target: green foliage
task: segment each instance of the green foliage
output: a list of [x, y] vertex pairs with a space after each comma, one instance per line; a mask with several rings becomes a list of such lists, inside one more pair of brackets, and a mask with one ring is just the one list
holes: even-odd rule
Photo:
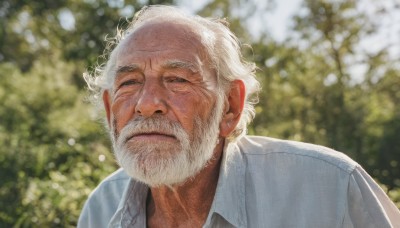
[[81, 208], [85, 199], [96, 184], [109, 173], [116, 169], [105, 135], [105, 131], [95, 120], [90, 106], [84, 102], [85, 91], [79, 91], [77, 86], [73, 84], [73, 78], [76, 68], [70, 63], [66, 63], [56, 56], [50, 58], [37, 59], [29, 73], [22, 73], [10, 64], [0, 64], [0, 71], [4, 74], [0, 84], [0, 101], [2, 105], [0, 112], [2, 120], [0, 135], [0, 177], [2, 184], [0, 191], [0, 199], [2, 203], [0, 207], [0, 226], [8, 226], [13, 225], [24, 227], [34, 224], [41, 227], [62, 227], [75, 225]]
[[97, 61], [98, 56], [102, 54], [105, 46], [105, 37], [115, 35], [115, 28], [119, 25], [123, 25], [127, 23], [126, 18], [131, 18], [135, 11], [141, 8], [146, 4], [171, 4], [172, 0], [149, 0], [137, 1], [129, 0], [125, 1], [111, 0], [70, 0], [54, 1], [50, 0], [42, 1], [16, 0], [3, 0], [0, 4], [0, 32], [0, 58], [13, 62], [24, 71], [28, 70], [33, 62], [37, 55], [46, 55], [53, 52], [54, 49], [62, 50], [62, 56], [68, 60], [83, 60], [87, 66], [94, 65]]
[[[143, 1], [77, 0], [49, 1], [6, 0], [0, 2], [0, 178], [0, 227], [75, 227], [82, 206], [89, 193], [103, 178], [117, 168], [112, 155], [106, 133], [96, 112], [86, 100], [87, 92], [81, 75], [85, 68], [95, 65], [104, 48], [106, 34], [114, 35], [116, 25], [125, 23], [124, 17], [132, 14], [144, 4], [174, 3], [171, 1]], [[207, 16], [228, 16], [233, 31], [252, 45], [253, 49], [245, 49], [245, 54], [259, 65], [258, 77], [263, 87], [259, 104], [256, 108], [257, 115], [248, 132], [254, 134], [305, 141], [329, 146], [347, 153], [364, 166], [370, 174], [383, 184], [389, 195], [400, 207], [400, 114], [400, 72], [395, 59], [388, 54], [388, 46], [374, 52], [360, 48], [360, 42], [377, 32], [371, 17], [359, 10], [357, 1], [317, 1], [305, 0], [299, 14], [294, 19], [293, 31], [288, 39], [281, 43], [275, 41], [266, 34], [254, 42], [248, 34], [244, 20], [258, 7], [250, 1], [246, 3], [246, 10], [240, 14], [231, 12], [243, 5], [243, 1], [214, 0], [198, 13]], [[354, 82], [353, 66], [361, 64], [366, 69], [361, 80]], [[75, 22], [70, 28], [61, 17], [66, 14], [72, 15]]]
[[[358, 7], [356, 1], [304, 1], [302, 13], [295, 17], [294, 31], [282, 45], [264, 37], [252, 46], [259, 54], [253, 57], [260, 69], [259, 76], [264, 90], [260, 95], [260, 103], [256, 109], [257, 115], [250, 131], [252, 133], [304, 141], [320, 144], [345, 152], [361, 164], [390, 189], [400, 188], [398, 161], [400, 161], [400, 152], [398, 136], [400, 132], [398, 127], [400, 123], [398, 103], [399, 105], [400, 70], [396, 65], [396, 60], [389, 56], [386, 48], [373, 52], [361, 49], [359, 42], [377, 33], [371, 21], [364, 13], [354, 10]], [[358, 65], [367, 70], [356, 83], [353, 68]]]
[[86, 67], [95, 65], [104, 48], [106, 35], [114, 36], [116, 25], [126, 23], [124, 17], [131, 17], [135, 11], [145, 4], [171, 3], [171, 1], [119, 1], [101, 0], [97, 1], [83, 0], [44, 1], [6, 0], [0, 2], [0, 104], [0, 177], [1, 181], [0, 194], [0, 227], [75, 227], [81, 209], [87, 196], [102, 179], [117, 168], [111, 153], [106, 131], [102, 127], [98, 115], [91, 105], [86, 101], [87, 93], [82, 75]]

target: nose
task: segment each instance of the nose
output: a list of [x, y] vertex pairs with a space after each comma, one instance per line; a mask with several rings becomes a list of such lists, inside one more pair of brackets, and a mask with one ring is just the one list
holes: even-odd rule
[[166, 107], [164, 98], [162, 92], [162, 88], [153, 83], [146, 82], [140, 95], [139, 100], [138, 100], [135, 108], [135, 112], [141, 116], [146, 118], [151, 116], [155, 114], [165, 114], [167, 109]]

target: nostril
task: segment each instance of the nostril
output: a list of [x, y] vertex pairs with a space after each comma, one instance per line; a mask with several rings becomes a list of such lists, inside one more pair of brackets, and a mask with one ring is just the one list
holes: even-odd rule
[[136, 112], [137, 114], [142, 115], [150, 115], [148, 116], [155, 114], [163, 114], [164, 112], [163, 110], [159, 109], [158, 109], [153, 112], [147, 112], [145, 109], [145, 112], [143, 112], [139, 109], [137, 109]]
[[136, 114], [146, 117], [150, 117], [152, 115], [156, 114], [160, 115], [165, 113], [166, 111], [166, 107], [161, 95], [157, 94], [156, 95], [148, 93], [144, 93], [137, 102], [134, 109]]

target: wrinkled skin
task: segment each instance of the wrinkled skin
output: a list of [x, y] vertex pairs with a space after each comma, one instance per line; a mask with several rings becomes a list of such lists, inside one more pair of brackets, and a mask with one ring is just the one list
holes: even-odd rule
[[[195, 119], [198, 118], [203, 121], [209, 117], [216, 102], [217, 84], [214, 71], [209, 67], [208, 59], [200, 39], [200, 29], [187, 24], [174, 22], [150, 22], [144, 24], [122, 42], [117, 51], [117, 72], [112, 91], [104, 91], [103, 98], [109, 124], [112, 126], [117, 136], [123, 127], [131, 120], [137, 118], [148, 118], [160, 115], [180, 124], [192, 140], [194, 136]], [[170, 187], [164, 187], [152, 188], [148, 197], [147, 214], [148, 227], [201, 227], [205, 221], [213, 199], [218, 179], [219, 168], [225, 137], [234, 130], [239, 120], [244, 101], [244, 86], [242, 81], [234, 81], [224, 101], [223, 115], [219, 131], [220, 139], [214, 150], [214, 159], [198, 174], [190, 180], [181, 185]], [[177, 140], [174, 136], [158, 132], [147, 134], [136, 135], [127, 142], [133, 145], [137, 142], [177, 144]], [[177, 151], [165, 151], [159, 156], [169, 156]]]

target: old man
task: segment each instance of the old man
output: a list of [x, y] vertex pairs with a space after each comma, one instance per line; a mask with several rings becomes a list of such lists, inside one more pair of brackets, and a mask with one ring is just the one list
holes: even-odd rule
[[80, 217], [77, 227], [320, 227], [400, 227], [400, 214], [398, 210], [376, 183], [359, 165], [343, 154], [321, 146], [256, 136], [245, 136], [247, 123], [254, 117], [252, 97], [260, 88], [255, 76], [255, 65], [243, 60], [237, 38], [228, 28], [225, 21], [189, 15], [173, 7], [161, 6], [151, 6], [141, 10], [128, 28], [117, 35], [107, 63], [91, 76], [85, 76], [91, 89], [97, 88], [105, 109], [115, 156], [121, 168], [103, 181], [88, 198]]

